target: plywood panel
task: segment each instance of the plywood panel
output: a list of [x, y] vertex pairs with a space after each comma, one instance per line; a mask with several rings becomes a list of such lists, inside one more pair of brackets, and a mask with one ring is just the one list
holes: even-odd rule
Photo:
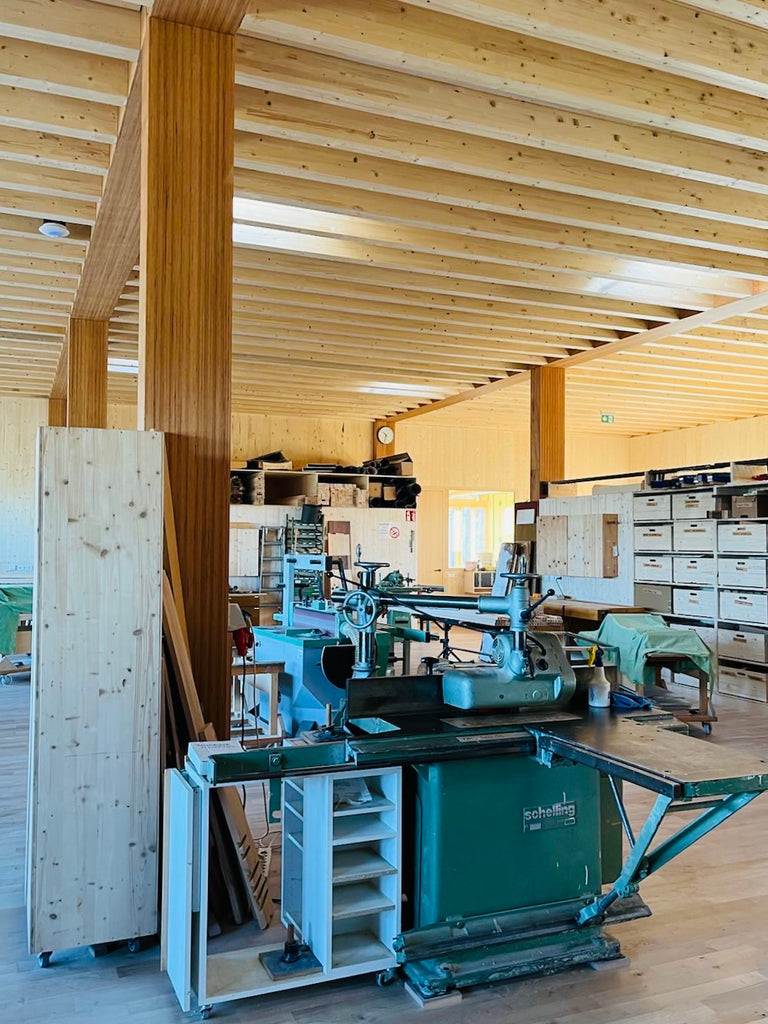
[[[617, 545], [618, 575], [608, 578], [585, 577], [562, 574], [544, 574], [542, 578], [542, 589], [554, 588], [557, 592], [580, 600], [606, 602], [631, 606], [634, 601], [634, 578], [632, 522], [632, 494], [627, 492], [601, 492], [594, 495], [543, 499], [540, 504], [540, 516], [564, 516], [607, 515], [617, 517], [618, 541]], [[556, 581], [558, 575], [563, 578]]]
[[35, 626], [28, 835], [28, 918], [30, 951], [37, 952], [153, 934], [156, 930], [159, 762], [158, 758], [163, 492], [163, 447], [162, 434], [68, 428], [44, 428], [40, 431], [38, 497], [38, 561], [35, 584]]
[[540, 515], [536, 527], [536, 556], [537, 572], [559, 576], [567, 574], [569, 559], [569, 535], [568, 531], [569, 517], [562, 515]]
[[567, 568], [564, 574], [573, 577], [610, 578], [618, 576], [618, 516], [609, 514], [589, 514], [571, 514], [567, 518]]

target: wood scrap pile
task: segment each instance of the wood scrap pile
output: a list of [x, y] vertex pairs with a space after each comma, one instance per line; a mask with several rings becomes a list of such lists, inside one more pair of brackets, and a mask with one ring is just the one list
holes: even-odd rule
[[[217, 739], [213, 726], [205, 721], [194, 679], [189, 649], [171, 495], [166, 467], [164, 576], [163, 581], [163, 669], [162, 674], [164, 714], [165, 767], [183, 768], [188, 743], [196, 741], [212, 741]], [[208, 923], [212, 931], [218, 930], [218, 923], [229, 919], [240, 925], [251, 915], [260, 928], [267, 928], [273, 913], [273, 905], [258, 849], [237, 792], [232, 786], [213, 790], [211, 804], [211, 875], [209, 879], [210, 903], [214, 919]]]

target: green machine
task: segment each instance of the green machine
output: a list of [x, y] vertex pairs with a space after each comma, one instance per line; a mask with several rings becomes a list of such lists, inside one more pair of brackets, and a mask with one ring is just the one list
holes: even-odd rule
[[[199, 792], [253, 780], [282, 781], [296, 793], [314, 775], [333, 788], [347, 771], [351, 778], [396, 768], [401, 790], [396, 804], [377, 798], [398, 813], [396, 830], [387, 826], [388, 844], [396, 838], [400, 855], [388, 866], [375, 829], [361, 831], [354, 857], [364, 907], [383, 896], [365, 872], [397, 872], [397, 892], [389, 903], [400, 931], [379, 936], [388, 966], [377, 968], [381, 985], [403, 974], [415, 994], [426, 1001], [475, 984], [555, 971], [621, 956], [613, 925], [651, 914], [638, 893], [641, 883], [768, 788], [768, 772], [764, 761], [692, 739], [671, 714], [628, 695], [605, 708], [589, 707], [592, 672], [583, 650], [568, 650], [555, 635], [527, 631], [531, 614], [525, 576], [512, 576], [507, 596], [471, 598], [393, 594], [375, 586], [376, 565], [365, 564], [359, 590], [336, 595], [356, 652], [336, 726], [325, 743], [307, 736], [281, 747], [209, 754], [204, 777], [191, 770], [178, 783]], [[397, 607], [423, 614], [426, 602], [432, 607], [472, 608], [508, 616], [509, 628], [496, 627], [491, 661], [450, 665], [423, 675], [375, 676], [374, 636], [378, 619]], [[296, 939], [292, 923], [280, 965], [280, 985], [286, 989], [337, 976], [317, 963], [337, 913], [335, 888], [325, 918]], [[635, 828], [621, 796], [625, 781], [646, 789], [654, 798], [641, 826]], [[305, 910], [324, 888], [316, 876], [321, 855], [314, 849], [307, 875], [296, 871], [287, 880], [302, 887]], [[269, 991], [276, 981], [245, 978], [242, 994]], [[671, 811], [685, 823], [660, 841], [658, 829]], [[328, 863], [335, 864], [335, 832]], [[363, 809], [338, 812], [366, 817]], [[303, 819], [312, 811], [303, 803]]]

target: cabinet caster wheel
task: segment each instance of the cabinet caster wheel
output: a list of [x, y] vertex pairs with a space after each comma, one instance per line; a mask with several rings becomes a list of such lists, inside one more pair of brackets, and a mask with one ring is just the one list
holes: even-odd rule
[[213, 1006], [211, 1005], [200, 1006], [199, 1012], [199, 1016], [201, 1020], [207, 1020], [211, 1015], [213, 1011]]
[[150, 937], [145, 937], [136, 937], [128, 940], [127, 945], [128, 951], [132, 954], [136, 954], [150, 947], [152, 941]]
[[379, 987], [385, 988], [392, 984], [397, 978], [397, 968], [390, 968], [378, 972], [376, 976], [376, 982]]
[[48, 968], [50, 965], [50, 959], [52, 955], [52, 951], [46, 951], [38, 954], [38, 963], [41, 968]]
[[711, 723], [702, 723], [702, 729], [705, 736], [710, 736], [712, 733], [712, 727]]

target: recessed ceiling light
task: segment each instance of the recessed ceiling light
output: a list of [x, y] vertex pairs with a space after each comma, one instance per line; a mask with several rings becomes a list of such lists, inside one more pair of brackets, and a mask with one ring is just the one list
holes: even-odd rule
[[49, 238], [61, 238], [68, 237], [70, 232], [67, 226], [64, 222], [49, 220], [44, 220], [38, 229], [40, 233]]

